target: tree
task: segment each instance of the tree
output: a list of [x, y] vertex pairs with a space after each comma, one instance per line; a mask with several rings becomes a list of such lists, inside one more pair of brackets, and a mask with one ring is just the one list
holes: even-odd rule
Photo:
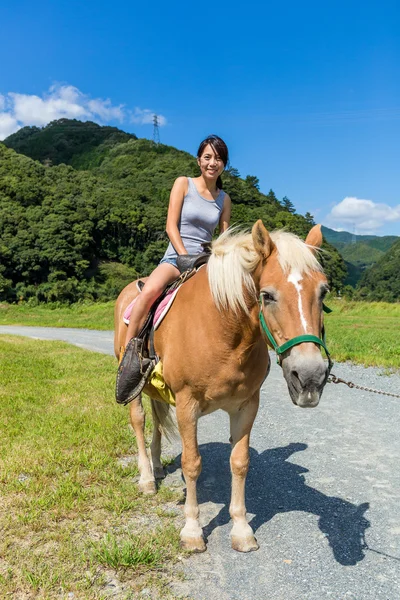
[[245, 180], [246, 184], [259, 190], [259, 180], [256, 176], [248, 175], [247, 175]]
[[238, 169], [235, 168], [231, 166], [224, 171], [227, 173], [231, 176], [237, 178], [241, 177], [239, 172]]
[[306, 212], [304, 216], [304, 217], [306, 221], [310, 226], [314, 226], [315, 225], [314, 216], [312, 215], [308, 212]]
[[293, 214], [297, 211], [296, 210], [292, 202], [285, 196], [284, 196], [281, 202], [282, 206], [289, 212]]

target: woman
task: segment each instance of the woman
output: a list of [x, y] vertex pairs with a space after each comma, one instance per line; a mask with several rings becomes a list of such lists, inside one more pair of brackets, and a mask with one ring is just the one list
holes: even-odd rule
[[166, 228], [170, 243], [163, 258], [147, 280], [133, 307], [125, 341], [126, 350], [120, 363], [119, 374], [120, 384], [117, 388], [125, 388], [125, 397], [127, 385], [135, 386], [135, 382], [140, 380], [140, 373], [136, 374], [132, 372], [138, 369], [136, 357], [137, 346], [135, 340], [144, 323], [150, 307], [166, 287], [180, 275], [176, 263], [177, 255], [198, 254], [203, 251], [202, 244], [210, 242], [218, 224], [221, 233], [229, 227], [231, 211], [231, 199], [222, 189], [221, 175], [228, 162], [228, 149], [224, 141], [217, 136], [211, 135], [201, 142], [197, 154], [197, 161], [200, 168], [200, 175], [195, 178], [179, 177], [174, 183], [170, 196]]

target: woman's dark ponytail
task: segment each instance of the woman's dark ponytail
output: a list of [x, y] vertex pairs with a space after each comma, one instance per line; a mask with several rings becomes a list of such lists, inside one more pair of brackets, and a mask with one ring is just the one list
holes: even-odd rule
[[218, 176], [216, 183], [217, 188], [220, 190], [222, 190], [222, 185], [223, 187], [221, 176]]

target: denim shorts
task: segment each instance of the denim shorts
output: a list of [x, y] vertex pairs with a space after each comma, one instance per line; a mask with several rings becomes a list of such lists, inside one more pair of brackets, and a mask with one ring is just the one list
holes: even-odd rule
[[172, 265], [177, 268], [177, 262], [176, 257], [164, 257], [160, 262], [159, 264], [167, 263]]

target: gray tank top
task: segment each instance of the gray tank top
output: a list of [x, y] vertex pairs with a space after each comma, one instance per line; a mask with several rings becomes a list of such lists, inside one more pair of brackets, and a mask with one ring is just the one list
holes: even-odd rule
[[[178, 224], [178, 228], [185, 248], [189, 254], [197, 254], [203, 252], [202, 243], [211, 241], [214, 231], [218, 224], [224, 203], [225, 193], [221, 189], [215, 201], [208, 200], [199, 194], [195, 185], [191, 178], [188, 178], [188, 190], [183, 202], [180, 220]], [[178, 254], [170, 241], [163, 259], [176, 258]]]

